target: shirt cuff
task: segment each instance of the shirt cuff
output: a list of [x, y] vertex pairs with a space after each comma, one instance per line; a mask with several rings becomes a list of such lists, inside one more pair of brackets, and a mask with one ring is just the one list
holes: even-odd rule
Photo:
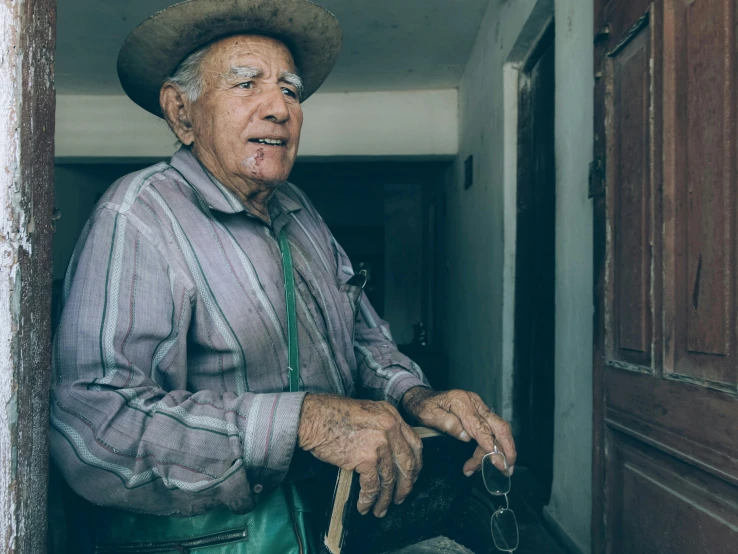
[[430, 385], [409, 372], [400, 366], [394, 368], [390, 367], [389, 370], [397, 369], [400, 370], [391, 377], [387, 386], [386, 393], [387, 401], [391, 403], [394, 407], [399, 408], [403, 397], [406, 392], [412, 388], [417, 387], [421, 387], [431, 389]]
[[299, 424], [302, 407], [306, 392], [295, 393], [256, 394], [245, 426], [243, 441], [244, 457], [250, 484], [253, 492], [259, 494], [262, 490], [275, 488], [285, 479], [297, 445]]

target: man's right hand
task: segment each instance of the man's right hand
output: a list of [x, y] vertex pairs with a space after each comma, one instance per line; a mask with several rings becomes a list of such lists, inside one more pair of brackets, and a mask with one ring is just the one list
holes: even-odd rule
[[299, 448], [310, 452], [320, 460], [343, 469], [360, 473], [361, 490], [357, 506], [360, 513], [365, 514], [374, 506], [373, 512], [378, 517], [384, 516], [393, 497], [396, 504], [401, 504], [410, 492], [422, 466], [422, 441], [404, 421], [396, 409], [388, 403], [353, 399], [334, 395], [308, 394], [304, 400], [298, 432]]

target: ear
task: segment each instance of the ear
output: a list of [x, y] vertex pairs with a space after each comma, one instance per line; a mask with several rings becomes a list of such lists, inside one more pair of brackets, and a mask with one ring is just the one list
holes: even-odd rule
[[194, 133], [189, 114], [190, 110], [190, 104], [189, 100], [174, 84], [167, 82], [162, 87], [160, 91], [160, 105], [165, 119], [182, 144], [189, 146], [195, 141]]

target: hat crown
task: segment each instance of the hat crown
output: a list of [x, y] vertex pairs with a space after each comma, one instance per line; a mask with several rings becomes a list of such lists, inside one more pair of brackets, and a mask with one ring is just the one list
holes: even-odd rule
[[219, 39], [238, 34], [259, 34], [273, 37], [285, 43], [290, 50], [304, 84], [304, 100], [314, 93], [327, 78], [335, 64], [341, 49], [342, 37], [340, 25], [333, 14], [317, 4], [308, 0], [188, 0], [169, 7], [153, 15], [133, 30], [124, 43], [118, 57], [118, 75], [123, 89], [130, 98], [144, 109], [160, 117], [159, 95], [162, 84], [172, 75], [187, 56], [202, 47]]

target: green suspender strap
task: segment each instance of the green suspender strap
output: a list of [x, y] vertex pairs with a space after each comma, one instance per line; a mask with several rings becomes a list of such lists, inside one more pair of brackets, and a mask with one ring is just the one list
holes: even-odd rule
[[293, 265], [290, 247], [285, 228], [280, 232], [279, 243], [282, 256], [287, 317], [288, 367], [289, 387], [291, 392], [298, 392], [300, 389], [300, 369], [298, 335], [295, 298], [295, 290]]

